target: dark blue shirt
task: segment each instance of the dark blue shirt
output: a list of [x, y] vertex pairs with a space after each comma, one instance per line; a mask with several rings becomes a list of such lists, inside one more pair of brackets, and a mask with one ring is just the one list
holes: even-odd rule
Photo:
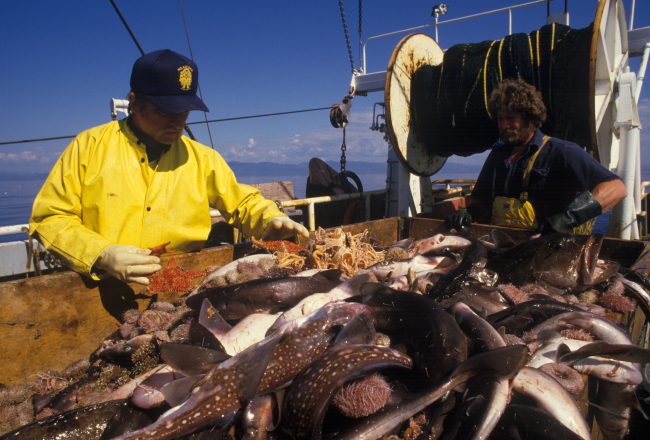
[[[528, 189], [528, 200], [531, 204], [539, 221], [561, 211], [580, 193], [586, 190], [592, 191], [598, 184], [618, 178], [576, 144], [551, 137], [537, 157], [530, 174]], [[488, 223], [491, 216], [493, 172], [496, 166], [495, 196], [519, 198], [523, 183], [523, 173], [531, 156], [537, 151], [542, 144], [544, 135], [538, 129], [524, 151], [512, 165], [509, 161], [513, 148], [500, 142], [494, 145], [478, 177], [476, 185], [472, 193], [472, 197], [481, 200], [491, 211], [482, 215], [476, 221]]]

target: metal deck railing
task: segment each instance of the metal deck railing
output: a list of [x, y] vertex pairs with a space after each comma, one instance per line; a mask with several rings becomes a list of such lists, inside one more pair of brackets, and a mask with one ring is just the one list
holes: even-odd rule
[[438, 42], [438, 27], [444, 24], [448, 24], [503, 12], [508, 12], [508, 35], [512, 35], [512, 11], [521, 8], [536, 5], [543, 3], [547, 3], [547, 0], [537, 0], [531, 2], [507, 7], [447, 20], [439, 21], [437, 15], [434, 23], [401, 30], [375, 36], [368, 38], [364, 43], [362, 49], [362, 58], [363, 66], [360, 72], [354, 72], [351, 84], [357, 94], [363, 95], [372, 92], [383, 90], [385, 86], [386, 71], [368, 73], [366, 64], [367, 60], [366, 51], [366, 45], [371, 41], [392, 36], [421, 30], [433, 27], [435, 28], [435, 41]]
[[[27, 234], [30, 228], [27, 224], [0, 227], [0, 236], [25, 233], [26, 240], [4, 243], [0, 243], [0, 277], [18, 275], [25, 273], [34, 272], [39, 275], [41, 271], [55, 267], [55, 259], [35, 240]], [[388, 189], [383, 189], [360, 193], [299, 199], [280, 202], [276, 202], [280, 208], [290, 208], [298, 206], [307, 206], [308, 216], [308, 226], [310, 231], [316, 231], [315, 204], [323, 203], [363, 198], [365, 203], [365, 222], [370, 220], [370, 198], [374, 195], [387, 193]], [[210, 217], [218, 217], [222, 214], [215, 209], [210, 209]]]

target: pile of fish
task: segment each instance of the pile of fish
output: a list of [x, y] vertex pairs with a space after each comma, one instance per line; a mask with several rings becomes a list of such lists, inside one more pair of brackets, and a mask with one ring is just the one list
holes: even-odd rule
[[155, 303], [146, 311], [127, 311], [122, 327], [103, 342], [95, 353], [62, 372], [47, 372], [19, 390], [11, 387], [0, 390], [0, 423], [22, 424], [29, 421], [25, 413], [37, 414], [37, 420], [4, 435], [1, 439], [318, 439], [432, 439], [537, 438], [590, 439], [592, 434], [578, 403], [587, 398], [584, 388], [587, 375], [598, 380], [593, 400], [597, 424], [607, 440], [624, 438], [632, 409], [641, 410], [634, 390], [643, 380], [641, 365], [650, 362], [650, 350], [635, 346], [628, 333], [609, 319], [639, 307], [650, 317], [649, 280], [611, 261], [598, 259], [603, 237], [551, 234], [518, 244], [495, 231], [492, 238], [443, 233], [419, 240], [405, 240], [386, 247], [375, 245], [375, 252], [385, 252], [386, 259], [349, 277], [337, 269], [315, 269], [294, 274], [278, 273], [269, 254], [252, 255], [210, 273], [192, 292], [179, 298], [178, 304]]

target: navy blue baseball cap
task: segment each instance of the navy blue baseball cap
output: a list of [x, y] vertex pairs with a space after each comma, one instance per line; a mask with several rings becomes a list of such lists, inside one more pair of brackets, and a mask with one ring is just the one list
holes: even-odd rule
[[131, 92], [142, 92], [150, 102], [161, 111], [170, 114], [176, 114], [193, 110], [209, 111], [207, 107], [197, 95], [199, 73], [198, 68], [192, 60], [171, 50], [166, 49], [149, 53], [141, 57], [134, 63], [130, 82]]

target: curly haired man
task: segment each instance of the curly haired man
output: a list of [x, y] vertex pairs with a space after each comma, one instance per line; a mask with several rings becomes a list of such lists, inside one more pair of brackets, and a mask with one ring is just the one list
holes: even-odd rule
[[447, 225], [451, 228], [459, 228], [475, 222], [537, 230], [541, 232], [590, 233], [597, 216], [609, 210], [628, 195], [626, 188], [621, 179], [599, 163], [577, 144], [544, 135], [539, 129], [546, 118], [546, 109], [539, 92], [520, 78], [503, 80], [493, 91], [487, 107], [498, 124], [500, 139], [493, 147], [479, 175], [469, 203], [466, 208], [461, 208], [448, 218]]

